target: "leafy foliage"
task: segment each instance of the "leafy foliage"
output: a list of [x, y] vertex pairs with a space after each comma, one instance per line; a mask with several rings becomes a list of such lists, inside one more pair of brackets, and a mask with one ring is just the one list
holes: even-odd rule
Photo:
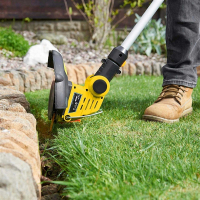
[[24, 56], [27, 52], [30, 46], [28, 42], [21, 35], [14, 33], [14, 31], [10, 28], [4, 28], [0, 27], [0, 48], [2, 48], [13, 52], [14, 56], [18, 56], [20, 57]]
[[[137, 53], [145, 54], [149, 56], [152, 53], [156, 53], [160, 55], [163, 53], [166, 53], [166, 39], [165, 41], [166, 26], [161, 23], [161, 19], [157, 20], [152, 19], [137, 39], [133, 45], [133, 50]], [[136, 14], [136, 22], [138, 22], [140, 18], [140, 16]]]
[[[80, 12], [87, 22], [89, 26], [90, 33], [92, 34], [91, 40], [91, 44], [96, 44], [98, 48], [105, 43], [107, 35], [109, 35], [110, 32], [115, 29], [117, 25], [129, 16], [133, 14], [134, 12], [134, 8], [139, 7], [141, 7], [145, 0], [123, 0], [122, 5], [121, 3], [120, 8], [124, 8], [124, 7], [128, 8], [126, 13], [123, 17], [116, 21], [114, 21], [119, 13], [121, 11], [118, 9], [114, 9], [114, 0], [99, 0], [97, 1], [93, 0], [85, 1], [87, 0], [82, 0], [81, 3], [77, 3], [76, 0], [72, 0], [75, 6]], [[66, 6], [66, 10], [73, 10], [71, 9]], [[71, 15], [69, 11], [68, 13], [70, 15]]]

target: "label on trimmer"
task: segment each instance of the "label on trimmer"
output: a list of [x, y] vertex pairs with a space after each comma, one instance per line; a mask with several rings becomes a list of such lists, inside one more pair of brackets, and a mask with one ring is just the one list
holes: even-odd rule
[[82, 94], [74, 93], [70, 107], [68, 114], [69, 113], [76, 112], [78, 106], [81, 98], [82, 96]]

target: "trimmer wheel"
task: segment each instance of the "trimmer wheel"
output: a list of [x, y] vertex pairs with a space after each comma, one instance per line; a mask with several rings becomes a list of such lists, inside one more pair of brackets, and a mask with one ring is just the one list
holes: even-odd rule
[[53, 81], [51, 86], [49, 98], [48, 109], [48, 119], [51, 120], [53, 116], [53, 115], [55, 112], [55, 81]]

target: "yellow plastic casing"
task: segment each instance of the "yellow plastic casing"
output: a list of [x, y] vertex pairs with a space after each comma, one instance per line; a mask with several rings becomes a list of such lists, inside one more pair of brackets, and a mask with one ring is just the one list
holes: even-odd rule
[[[89, 115], [94, 113], [98, 111], [100, 108], [104, 99], [105, 95], [109, 92], [110, 86], [108, 79], [102, 76], [96, 76], [92, 75], [88, 77], [87, 78], [84, 86], [79, 85], [72, 83], [72, 86], [68, 102], [68, 106], [65, 111], [64, 115], [62, 115], [62, 118], [66, 121], [70, 121], [70, 117], [76, 117]], [[96, 80], [103, 80], [107, 83], [107, 88], [105, 92], [101, 94], [97, 94], [93, 89], [93, 85]], [[76, 96], [80, 100], [75, 101]], [[73, 109], [69, 108], [73, 107]]]
[[120, 66], [123, 67], [124, 67], [126, 63], [126, 61], [124, 61], [124, 63]]

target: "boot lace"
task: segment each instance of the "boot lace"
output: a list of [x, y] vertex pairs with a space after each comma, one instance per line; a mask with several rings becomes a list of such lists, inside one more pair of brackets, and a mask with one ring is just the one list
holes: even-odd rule
[[166, 85], [168, 86], [164, 86], [162, 91], [160, 95], [156, 101], [154, 102], [156, 103], [160, 101], [165, 98], [174, 98], [176, 102], [177, 101], [181, 106], [181, 98], [183, 97], [183, 93], [186, 91], [184, 87], [183, 86], [175, 85]]

